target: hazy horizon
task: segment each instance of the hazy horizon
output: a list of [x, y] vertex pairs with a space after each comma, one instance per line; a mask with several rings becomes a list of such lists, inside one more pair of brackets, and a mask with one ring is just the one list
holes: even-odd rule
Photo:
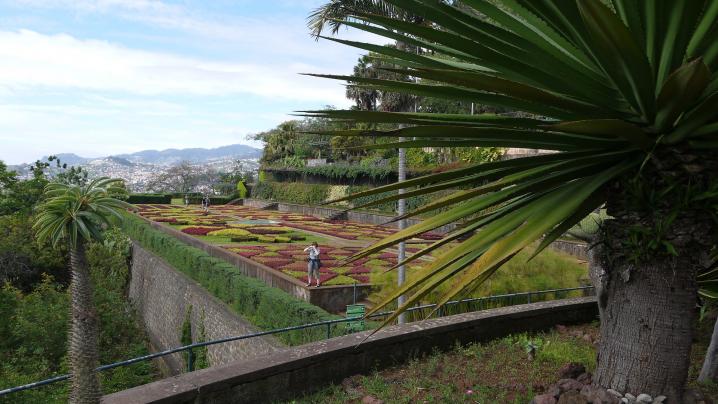
[[[0, 159], [11, 165], [31, 161], [46, 155], [69, 152], [84, 156], [106, 156], [150, 149], [185, 148], [211, 148], [229, 144], [260, 145], [247, 139], [247, 135], [269, 129], [288, 119], [293, 111], [327, 106], [348, 107], [343, 86], [337, 82], [298, 75], [304, 72], [349, 74], [362, 51], [324, 40], [316, 41], [308, 34], [305, 18], [325, 0], [260, 2], [241, 0], [230, 2], [119, 0], [0, 0]], [[355, 31], [341, 31], [342, 38], [376, 41], [375, 37]]]

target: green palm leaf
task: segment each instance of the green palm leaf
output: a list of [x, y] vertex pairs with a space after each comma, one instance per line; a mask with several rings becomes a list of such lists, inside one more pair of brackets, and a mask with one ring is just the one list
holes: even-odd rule
[[[397, 219], [429, 214], [427, 219], [382, 240], [351, 258], [358, 259], [451, 222], [464, 226], [403, 261], [412, 262], [452, 242], [453, 247], [419, 269], [411, 281], [393, 292], [373, 310], [380, 310], [402, 294], [410, 294], [406, 302], [388, 321], [451, 278], [454, 286], [440, 299], [439, 304], [479, 285], [519, 251], [543, 238], [536, 253], [606, 201], [607, 186], [620, 177], [641, 176], [641, 166], [659, 151], [677, 147], [690, 151], [718, 147], [718, 3], [698, 0], [662, 2], [579, 0], [574, 1], [542, 0], [462, 1], [462, 8], [431, 0], [386, 0], [394, 9], [422, 17], [422, 25], [376, 14], [367, 9], [348, 10], [352, 27], [422, 48], [423, 53], [334, 38], [328, 39], [377, 53], [398, 73], [418, 78], [416, 83], [325, 74], [318, 77], [347, 81], [350, 85], [507, 107], [521, 113], [470, 116], [442, 114], [353, 111], [302, 111], [303, 115], [352, 122], [410, 125], [397, 130], [337, 131], [325, 133], [337, 136], [375, 136], [413, 139], [371, 147], [484, 146], [516, 147], [550, 150], [550, 154], [478, 165], [412, 179], [402, 184], [390, 184], [338, 200], [384, 194], [377, 203], [395, 201], [399, 196], [387, 193], [405, 188], [410, 196], [431, 194], [441, 190], [457, 190]], [[705, 290], [718, 291], [712, 282]], [[706, 285], [714, 280], [706, 275]]]

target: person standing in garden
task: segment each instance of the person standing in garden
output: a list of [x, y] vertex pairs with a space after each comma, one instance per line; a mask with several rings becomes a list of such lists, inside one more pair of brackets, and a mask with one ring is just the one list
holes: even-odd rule
[[308, 260], [308, 278], [306, 286], [308, 287], [311, 286], [313, 275], [316, 280], [316, 287], [320, 287], [320, 276], [319, 272], [320, 262], [319, 255], [320, 257], [320, 250], [317, 242], [313, 242], [310, 246], [304, 249], [304, 252], [308, 252], [309, 255]]

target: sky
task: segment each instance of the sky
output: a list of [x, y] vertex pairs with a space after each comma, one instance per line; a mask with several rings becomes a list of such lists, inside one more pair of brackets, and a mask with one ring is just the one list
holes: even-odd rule
[[[305, 72], [349, 74], [362, 51], [325, 40], [314, 41], [306, 27], [306, 15], [328, 0], [186, 0], [182, 1], [120, 0], [0, 0], [0, 159], [9, 164], [29, 162], [50, 154], [75, 153], [84, 157], [95, 157], [153, 149], [219, 146], [238, 143], [261, 146], [248, 139], [248, 135], [270, 129], [290, 118], [293, 111], [322, 108], [327, 105], [349, 107], [341, 82], [298, 75]], [[385, 41], [356, 30], [342, 30], [340, 38], [380, 43]]]

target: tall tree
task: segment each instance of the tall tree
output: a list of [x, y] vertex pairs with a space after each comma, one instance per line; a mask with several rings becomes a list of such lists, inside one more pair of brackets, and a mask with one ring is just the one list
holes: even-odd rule
[[[390, 4], [423, 16], [431, 25], [410, 24], [401, 19], [355, 12], [344, 24], [449, 56], [442, 58], [357, 42], [344, 43], [384, 55], [408, 75], [437, 82], [433, 85], [332, 75], [317, 75], [409, 94], [479, 102], [526, 112], [529, 117], [345, 111], [309, 111], [307, 115], [374, 123], [404, 123], [416, 125], [393, 131], [346, 131], [328, 134], [417, 138], [388, 147], [435, 147], [490, 146], [553, 150], [557, 153], [489, 163], [419, 178], [363, 192], [353, 197], [379, 194], [414, 185], [409, 194], [426, 194], [458, 186], [469, 187], [403, 216], [407, 217], [433, 212], [429, 219], [393, 235], [354, 256], [360, 258], [444, 224], [463, 219], [464, 227], [407, 259], [406, 264], [451, 241], [467, 238], [423, 267], [415, 280], [397, 290], [376, 309], [411, 291], [411, 296], [393, 318], [449, 278], [453, 286], [438, 303], [478, 286], [518, 252], [541, 238], [537, 253], [595, 209], [605, 205], [611, 218], [600, 228], [601, 257], [601, 337], [595, 383], [623, 392], [665, 394], [678, 403], [686, 381], [694, 322], [698, 272], [706, 266], [708, 251], [716, 244], [718, 193], [718, 74], [718, 2], [686, 0], [666, 2], [523, 0], [463, 1], [473, 12], [431, 0], [390, 0]], [[394, 201], [398, 196], [387, 196], [376, 203]]]
[[38, 208], [38, 213], [33, 227], [40, 242], [50, 241], [55, 248], [66, 242], [70, 251], [71, 286], [71, 324], [68, 353], [71, 371], [71, 387], [70, 402], [81, 404], [99, 403], [101, 393], [98, 376], [94, 369], [99, 365], [98, 344], [98, 318], [92, 304], [92, 286], [86, 256], [86, 246], [89, 241], [101, 239], [101, 227], [110, 225], [108, 219], [114, 215], [121, 220], [120, 210], [132, 207], [126, 203], [110, 196], [125, 193], [124, 187], [117, 186], [122, 180], [103, 178], [98, 178], [83, 186], [58, 183], [51, 183], [46, 186], [44, 195], [46, 199]]

